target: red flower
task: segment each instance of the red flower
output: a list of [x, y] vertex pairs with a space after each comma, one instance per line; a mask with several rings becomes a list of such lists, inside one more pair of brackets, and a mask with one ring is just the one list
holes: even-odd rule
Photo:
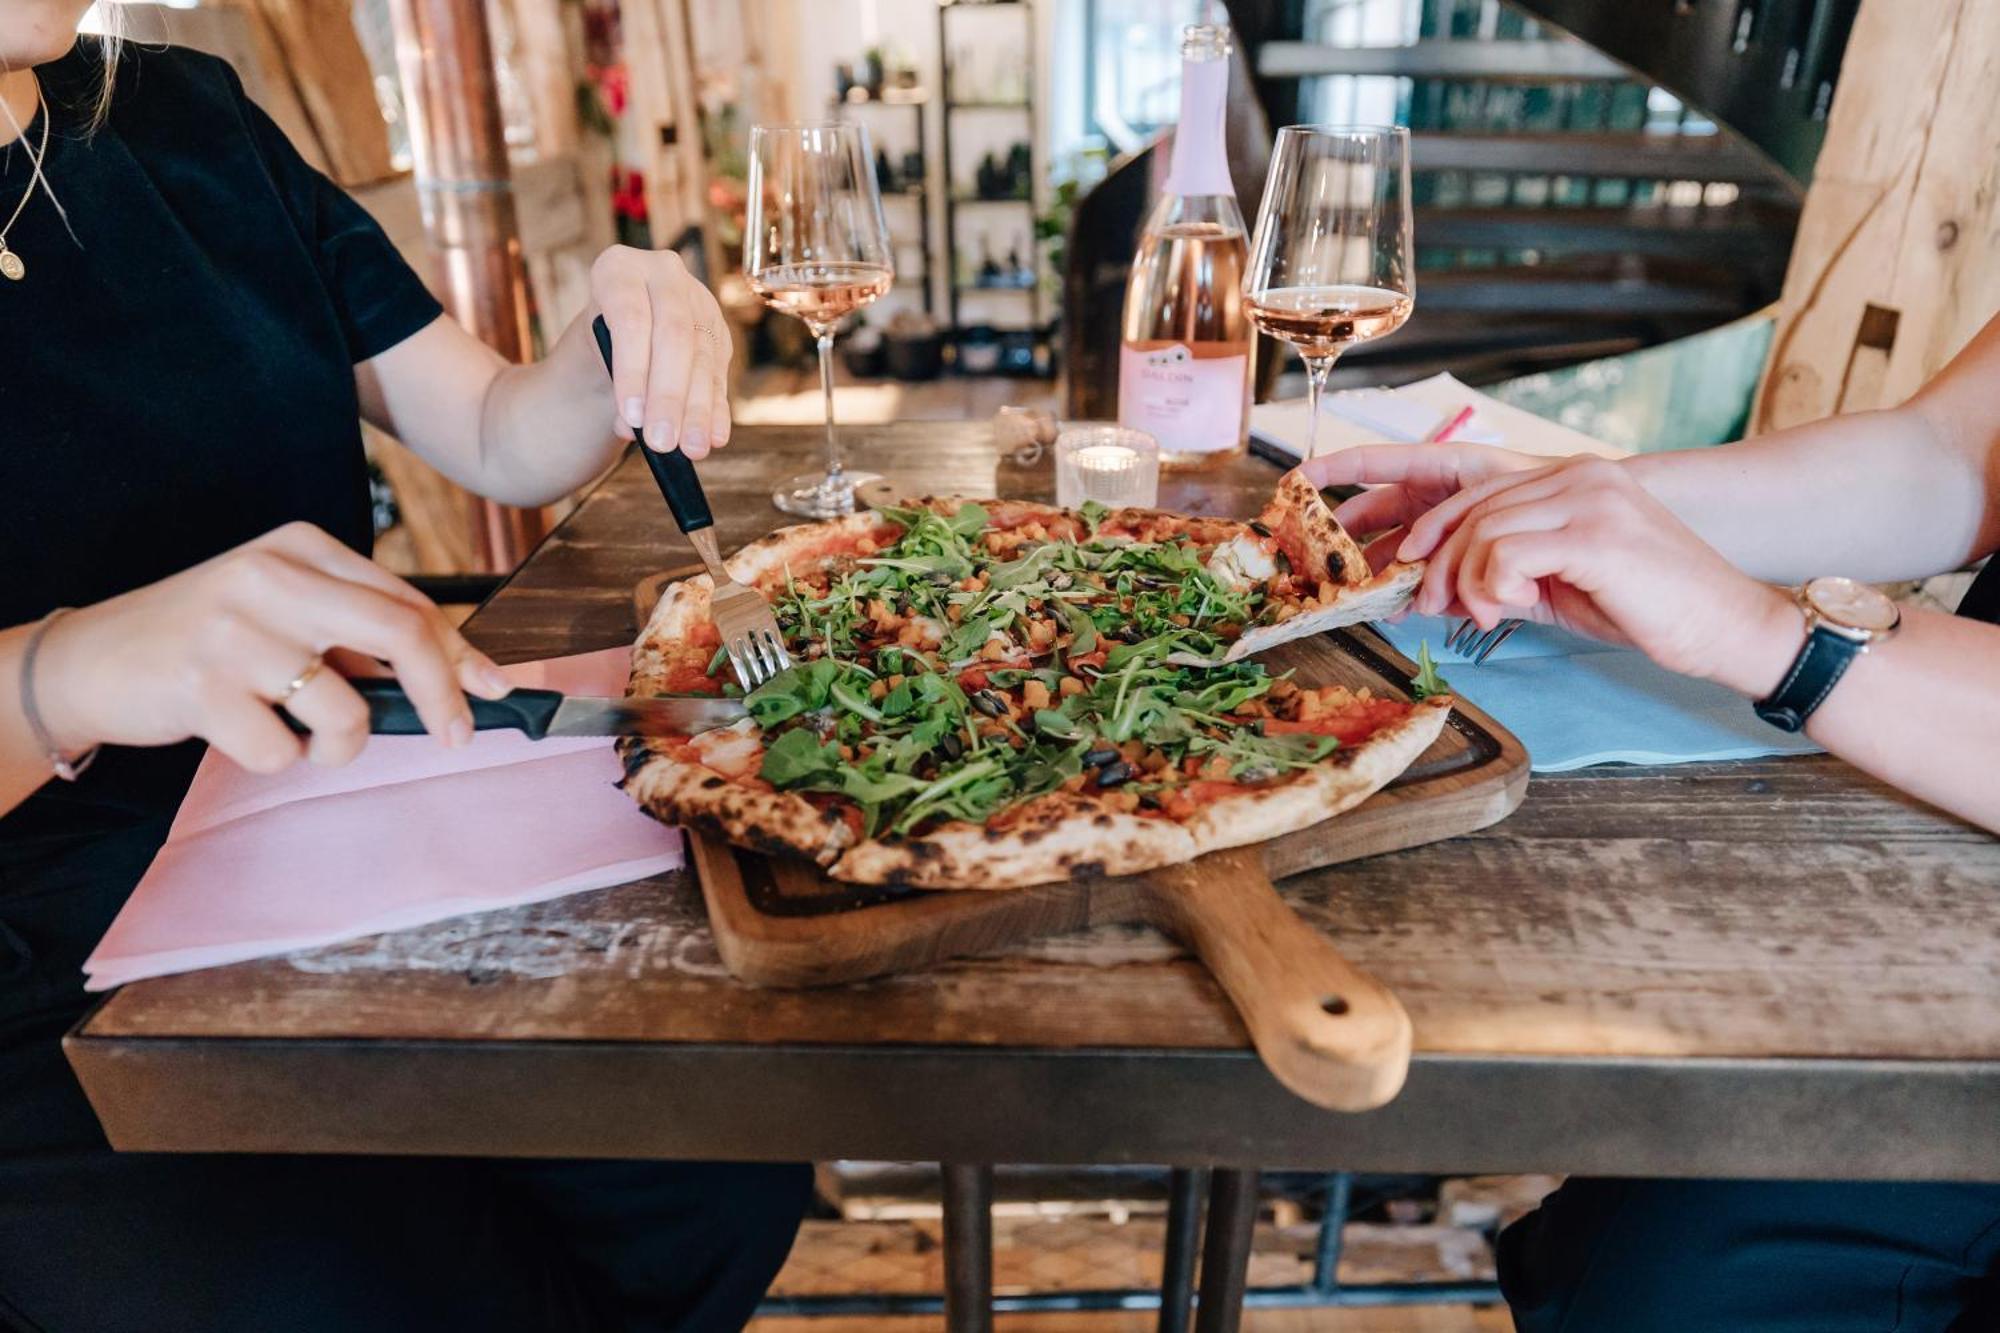
[[622, 116], [629, 101], [629, 72], [626, 66], [621, 62], [601, 69], [597, 76], [601, 96], [612, 117]]
[[638, 171], [614, 167], [612, 201], [615, 215], [636, 222], [645, 222], [648, 217], [648, 211], [643, 174]]

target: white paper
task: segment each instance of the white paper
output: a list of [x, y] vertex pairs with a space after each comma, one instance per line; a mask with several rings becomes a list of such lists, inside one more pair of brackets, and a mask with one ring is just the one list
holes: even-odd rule
[[[1480, 393], [1445, 373], [1394, 389], [1368, 389], [1329, 394], [1323, 398], [1317, 445], [1322, 455], [1362, 444], [1422, 441], [1465, 406], [1472, 406], [1475, 414], [1452, 436], [1453, 442], [1491, 444], [1538, 456], [1563, 457], [1585, 452], [1612, 458], [1627, 456], [1623, 450]], [[1302, 457], [1307, 434], [1306, 399], [1255, 405], [1251, 412], [1251, 434], [1293, 457]]]

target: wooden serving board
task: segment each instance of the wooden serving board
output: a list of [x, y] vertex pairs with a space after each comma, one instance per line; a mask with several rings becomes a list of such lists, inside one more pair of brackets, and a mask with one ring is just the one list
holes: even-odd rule
[[[1136, 876], [1091, 878], [1014, 890], [925, 891], [849, 884], [828, 879], [815, 864], [739, 849], [701, 830], [689, 830], [690, 848], [721, 957], [733, 975], [752, 985], [794, 987], [834, 984], [920, 968], [1098, 924], [1143, 921], [1195, 948], [1237, 1005], [1263, 1058], [1280, 1080], [1307, 1099], [1338, 1109], [1364, 1109], [1386, 1102], [1400, 1087], [1410, 1048], [1409, 1024], [1393, 994], [1343, 960], [1324, 936], [1303, 923], [1270, 885], [1273, 880], [1312, 869], [1442, 840], [1491, 825], [1516, 809], [1526, 792], [1529, 758], [1518, 740], [1479, 710], [1461, 702], [1438, 740], [1400, 777], [1352, 811], [1257, 845], [1208, 854], [1188, 864]], [[1285, 645], [1260, 657], [1274, 671], [1296, 668], [1301, 684], [1366, 686], [1379, 695], [1406, 697], [1415, 666], [1371, 631], [1353, 628]], [[643, 581], [635, 595], [643, 625], [662, 587], [685, 570]]]

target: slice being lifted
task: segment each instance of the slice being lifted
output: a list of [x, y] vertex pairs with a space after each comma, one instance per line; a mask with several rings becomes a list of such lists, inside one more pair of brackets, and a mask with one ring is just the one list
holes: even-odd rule
[[[1137, 510], [1071, 512], [1023, 502], [932, 501], [779, 531], [734, 556], [731, 571], [770, 595], [797, 666], [749, 695], [750, 719], [685, 741], [625, 739], [626, 790], [665, 822], [702, 822], [740, 845], [807, 856], [844, 880], [930, 887], [1005, 888], [1088, 874], [1129, 874], [1304, 827], [1357, 804], [1401, 772], [1443, 729], [1450, 699], [1404, 702], [1337, 687], [1307, 688], [1241, 658], [1245, 653], [1391, 612], [1408, 600], [1422, 567], [1396, 565], [1375, 576], [1308, 481], [1292, 473], [1256, 524]], [[634, 650], [633, 693], [736, 692], [708, 613], [709, 580], [704, 575], [669, 587]]]

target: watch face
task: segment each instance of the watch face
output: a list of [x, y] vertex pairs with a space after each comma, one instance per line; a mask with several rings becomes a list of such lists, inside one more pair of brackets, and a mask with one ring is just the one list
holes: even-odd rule
[[1874, 587], [1843, 577], [1815, 578], [1804, 587], [1805, 596], [1812, 609], [1835, 626], [1868, 633], [1885, 633], [1895, 628], [1900, 618], [1899, 609], [1891, 599]]

